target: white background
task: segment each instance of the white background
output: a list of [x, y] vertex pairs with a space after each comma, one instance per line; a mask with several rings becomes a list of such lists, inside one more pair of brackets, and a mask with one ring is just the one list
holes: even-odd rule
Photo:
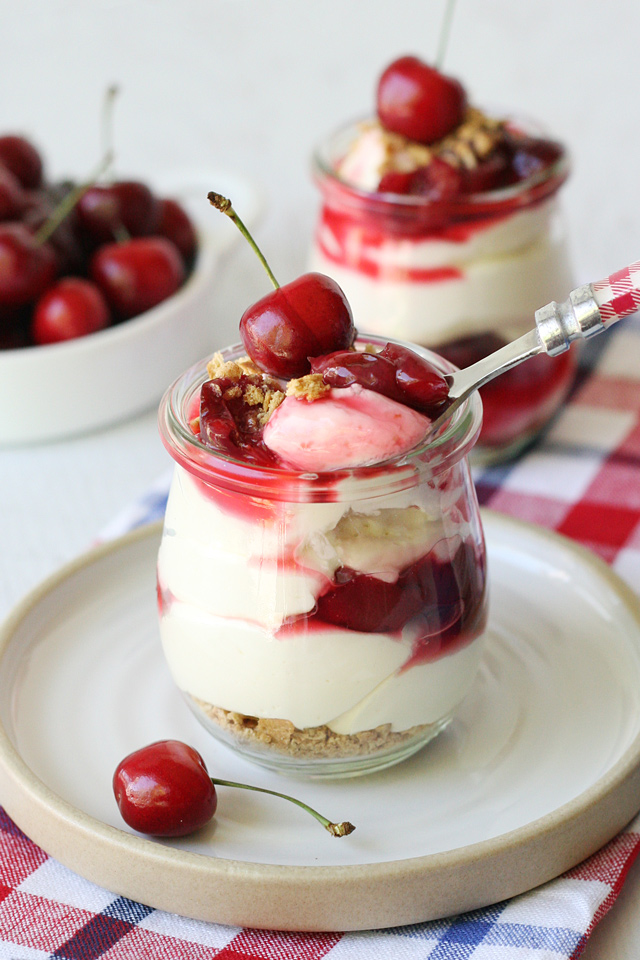
[[[115, 142], [118, 173], [141, 179], [168, 168], [214, 168], [236, 172], [264, 186], [266, 213], [256, 233], [281, 283], [302, 271], [318, 199], [309, 176], [309, 156], [316, 141], [336, 125], [372, 111], [376, 78], [390, 60], [407, 52], [434, 59], [444, 4], [439, 0], [40, 0], [0, 0], [0, 132], [26, 132], [45, 153], [50, 174], [82, 178], [96, 165], [101, 151], [101, 102], [106, 86], [116, 81], [122, 89], [115, 110]], [[445, 68], [464, 82], [473, 102], [536, 117], [571, 147], [575, 170], [564, 192], [577, 280], [593, 281], [640, 257], [640, 160], [639, 84], [640, 4], [633, 0], [458, 0]], [[83, 548], [118, 509], [143, 490], [168, 461], [156, 437], [154, 414], [86, 438], [0, 453], [0, 544], [0, 613], [38, 579]], [[266, 279], [249, 251], [238, 248], [219, 277], [215, 313], [222, 330], [232, 329], [244, 306], [268, 290]], [[638, 884], [628, 886], [609, 923], [605, 924], [584, 956], [589, 960], [638, 956], [632, 935], [622, 923], [635, 912]], [[35, 384], [33, 407], [24, 416], [36, 416], [39, 399]]]

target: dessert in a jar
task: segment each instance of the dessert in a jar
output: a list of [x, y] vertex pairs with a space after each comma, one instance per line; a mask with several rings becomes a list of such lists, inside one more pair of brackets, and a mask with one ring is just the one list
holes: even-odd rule
[[356, 338], [349, 310], [337, 283], [310, 273], [272, 293], [246, 312], [240, 322], [244, 345], [230, 348], [186, 372], [168, 391], [160, 407], [160, 434], [176, 464], [158, 562], [158, 592], [162, 644], [172, 675], [196, 716], [213, 735], [263, 766], [306, 776], [347, 776], [382, 768], [413, 754], [445, 727], [476, 677], [486, 616], [486, 564], [480, 517], [466, 456], [481, 429], [481, 403], [474, 394], [431, 439], [428, 426], [446, 400], [448, 364], [425, 350], [377, 337]]
[[[572, 286], [566, 234], [559, 206], [559, 192], [570, 171], [566, 149], [522, 120], [492, 116], [468, 102], [463, 86], [413, 57], [402, 57], [387, 68], [377, 86], [377, 117], [344, 127], [321, 144], [314, 156], [314, 174], [323, 198], [311, 255], [312, 268], [331, 275], [347, 293], [359, 329], [424, 344], [459, 366], [467, 366], [531, 328], [534, 311], [542, 304], [561, 297]], [[499, 378], [481, 390], [485, 413], [478, 449], [486, 461], [512, 457], [535, 437], [564, 399], [575, 374], [576, 353], [568, 352], [557, 358], [539, 357]]]

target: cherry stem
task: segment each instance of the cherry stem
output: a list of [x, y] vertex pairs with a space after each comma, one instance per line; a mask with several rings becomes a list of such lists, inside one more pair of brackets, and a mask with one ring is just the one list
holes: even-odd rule
[[114, 158], [110, 150], [88, 180], [69, 191], [56, 207], [51, 215], [34, 234], [34, 240], [37, 246], [45, 243], [81, 198], [108, 168]]
[[435, 64], [436, 69], [441, 71], [443, 66], [444, 60], [449, 39], [455, 4], [455, 0], [447, 0], [441, 26], [438, 49]]
[[232, 787], [264, 793], [281, 798], [297, 805], [314, 817], [332, 836], [339, 837], [348, 835], [356, 829], [354, 825], [349, 822], [333, 823], [303, 802], [293, 797], [268, 789], [230, 781], [214, 778], [210, 778], [213, 785]]
[[115, 83], [107, 88], [104, 98], [102, 113], [102, 152], [103, 156], [111, 154], [113, 157], [113, 112], [115, 100], [119, 93], [119, 88]]
[[245, 238], [249, 243], [261, 262], [275, 289], [279, 289], [280, 285], [273, 274], [265, 258], [245, 225], [234, 209], [230, 200], [219, 194], [212, 191], [208, 193], [208, 198], [210, 202], [216, 209], [225, 214], [232, 220]]

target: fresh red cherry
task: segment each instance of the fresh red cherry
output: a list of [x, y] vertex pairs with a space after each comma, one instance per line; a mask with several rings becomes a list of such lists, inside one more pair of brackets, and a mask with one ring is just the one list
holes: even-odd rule
[[84, 231], [94, 242], [101, 243], [128, 237], [146, 236], [154, 233], [158, 224], [160, 212], [159, 202], [152, 192], [145, 184], [135, 181], [119, 181], [112, 184], [96, 184], [88, 189], [77, 203], [78, 219]]
[[332, 836], [346, 836], [356, 828], [348, 822], [333, 823], [299, 800], [274, 791], [210, 777], [203, 758], [196, 750], [180, 741], [166, 740], [156, 742], [131, 753], [120, 762], [113, 776], [113, 790], [122, 817], [129, 826], [140, 832], [156, 836], [184, 836], [204, 826], [213, 816], [217, 807], [216, 785], [227, 786], [269, 794], [289, 801], [304, 809], [322, 824]]
[[28, 204], [27, 196], [19, 181], [9, 169], [0, 165], [0, 221], [13, 220], [19, 219]]
[[29, 229], [24, 224], [17, 222], [0, 223], [0, 305], [7, 307], [18, 307], [36, 300], [41, 293], [52, 284], [55, 277], [57, 264], [54, 250], [46, 243], [39, 243]]
[[466, 94], [461, 84], [456, 80], [446, 76], [414, 56], [405, 56], [396, 60], [386, 68], [379, 80], [377, 94], [377, 111], [380, 121], [385, 128], [420, 143], [430, 144], [444, 137], [462, 122], [467, 105]]
[[217, 805], [216, 792], [203, 760], [198, 751], [179, 741], [167, 740], [154, 743], [130, 754], [119, 763], [113, 778], [113, 789], [120, 812], [126, 823], [135, 830], [157, 836], [183, 836], [196, 830], [213, 818]]
[[286, 379], [302, 377], [310, 371], [310, 357], [346, 348], [353, 344], [356, 334], [350, 307], [344, 293], [336, 282], [323, 274], [308, 273], [281, 288], [262, 253], [228, 199], [211, 191], [208, 195], [209, 202], [232, 220], [259, 257], [275, 289], [245, 311], [240, 321], [240, 335], [249, 356], [261, 370], [273, 376]]
[[38, 344], [48, 344], [75, 338], [96, 332], [108, 326], [110, 319], [109, 309], [102, 294], [96, 285], [87, 280], [76, 277], [67, 277], [62, 279], [47, 290], [38, 301], [34, 310], [31, 332], [33, 341]]
[[28, 140], [21, 136], [13, 135], [0, 136], [0, 164], [10, 170], [25, 189], [35, 189], [41, 186], [43, 179], [43, 165], [39, 152]]
[[[87, 263], [85, 252], [79, 232], [75, 207], [62, 219], [48, 237], [48, 241], [55, 250], [58, 261], [58, 271], [60, 275], [80, 275], [86, 272]], [[27, 193], [27, 207], [20, 218], [35, 233], [47, 224], [61, 202], [74, 188], [74, 184], [66, 182], [58, 184], [51, 184], [40, 190]]]
[[240, 334], [247, 353], [260, 369], [274, 376], [287, 379], [304, 376], [310, 369], [309, 357], [350, 347], [356, 335], [350, 307], [342, 290], [333, 279], [318, 273], [309, 273], [271, 292], [246, 310], [240, 321]]
[[171, 240], [176, 246], [187, 263], [192, 259], [196, 251], [197, 243], [196, 231], [191, 220], [186, 212], [178, 202], [170, 198], [166, 198], [159, 201], [159, 218], [157, 226], [157, 233]]
[[175, 293], [183, 282], [185, 271], [182, 259], [176, 247], [167, 239], [160, 237], [142, 237], [119, 243], [108, 244], [99, 248], [92, 258], [90, 268], [91, 277], [101, 289], [114, 313], [120, 318], [125, 319], [135, 316], [153, 307]]

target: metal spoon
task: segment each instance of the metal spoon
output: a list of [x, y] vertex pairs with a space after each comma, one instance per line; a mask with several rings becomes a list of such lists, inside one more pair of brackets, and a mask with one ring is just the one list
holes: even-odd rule
[[567, 300], [560, 304], [553, 301], [535, 312], [535, 328], [470, 366], [445, 376], [449, 389], [448, 403], [432, 424], [428, 433], [435, 433], [473, 392], [504, 372], [532, 357], [544, 352], [551, 356], [555, 356], [569, 349], [571, 342], [598, 334], [622, 318], [640, 309], [640, 260], [600, 281], [581, 286], [571, 292]]

